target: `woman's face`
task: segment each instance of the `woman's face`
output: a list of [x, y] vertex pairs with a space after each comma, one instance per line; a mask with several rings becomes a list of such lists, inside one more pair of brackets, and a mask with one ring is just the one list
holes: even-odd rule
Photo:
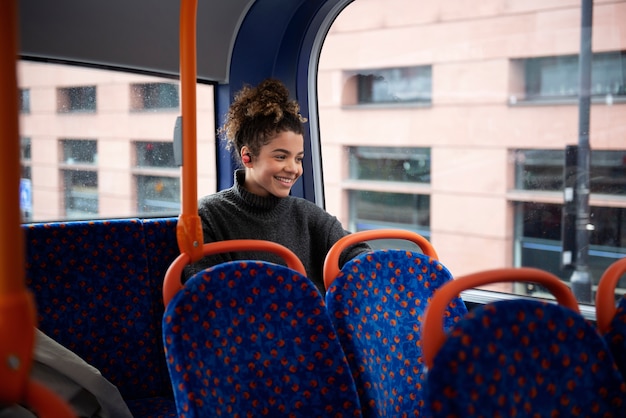
[[[248, 191], [260, 196], [273, 195], [279, 197], [287, 197], [292, 187], [303, 172], [302, 163], [304, 155], [303, 136], [290, 131], [286, 131], [278, 134], [267, 144], [261, 148], [258, 156], [251, 156], [251, 161], [244, 164], [246, 168], [245, 187]], [[245, 146], [241, 153], [249, 153]]]

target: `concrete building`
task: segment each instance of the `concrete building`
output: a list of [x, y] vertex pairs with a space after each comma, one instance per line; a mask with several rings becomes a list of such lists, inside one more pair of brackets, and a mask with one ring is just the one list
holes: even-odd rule
[[[323, 46], [319, 68], [318, 86], [326, 208], [352, 230], [384, 226], [414, 229], [431, 239], [444, 263], [456, 274], [504, 266], [539, 266], [563, 276], [560, 238], [565, 148], [579, 141], [578, 55], [581, 45], [581, 1], [567, 0], [504, 0], [472, 1], [355, 0], [337, 17]], [[21, 129], [25, 185], [32, 179], [32, 200], [26, 199], [27, 220], [53, 220], [62, 218], [131, 216], [162, 213], [178, 207], [179, 174], [170, 147], [176, 118], [179, 114], [177, 81], [141, 75], [21, 61], [18, 74], [22, 95]], [[595, 278], [613, 259], [626, 255], [626, 1], [596, 0], [593, 4], [593, 60], [589, 141], [592, 150], [591, 171], [591, 268]], [[215, 192], [214, 156], [215, 140], [212, 87], [198, 85], [198, 195]]]
[[[521, 0], [472, 2], [468, 1], [358, 0], [347, 7], [334, 23], [325, 42], [320, 62], [318, 84], [327, 208], [355, 230], [379, 221], [373, 213], [392, 215], [399, 205], [407, 212], [429, 212], [415, 218], [397, 216], [389, 224], [418, 230], [430, 238], [445, 263], [456, 275], [494, 267], [538, 265], [565, 277], [569, 272], [561, 270], [560, 233], [565, 148], [579, 141], [578, 74], [578, 53], [581, 47], [581, 2], [572, 0], [536, 1]], [[593, 1], [592, 42], [593, 58], [589, 141], [592, 149], [590, 198], [592, 233], [591, 267], [596, 279], [609, 262], [626, 254], [626, 196], [626, 1]], [[413, 181], [388, 177], [384, 165], [376, 167], [380, 177], [362, 172], [369, 154], [408, 166], [420, 165], [425, 155], [428, 173]], [[416, 196], [401, 203], [398, 194]], [[368, 198], [363, 191], [379, 192]], [[367, 204], [377, 208], [368, 212]]]

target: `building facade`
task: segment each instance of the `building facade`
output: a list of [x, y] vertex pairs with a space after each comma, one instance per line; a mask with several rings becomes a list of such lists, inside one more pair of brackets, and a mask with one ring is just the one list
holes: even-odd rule
[[[350, 230], [390, 227], [409, 228], [428, 237], [454, 275], [505, 266], [537, 266], [567, 278], [561, 243], [563, 210], [566, 197], [565, 154], [579, 143], [579, 53], [581, 46], [581, 3], [573, 0], [503, 0], [471, 1], [356, 0], [343, 10], [330, 29], [322, 49], [317, 83], [326, 206]], [[33, 62], [20, 62], [21, 124], [25, 219], [31, 221], [79, 218], [102, 218], [179, 213], [180, 173], [171, 144], [175, 122], [180, 113], [177, 81], [141, 75]], [[608, 264], [626, 252], [626, 1], [593, 1], [591, 102], [589, 130], [590, 158], [590, 267], [595, 280]], [[198, 86], [198, 195], [215, 192], [215, 129], [212, 86]]]

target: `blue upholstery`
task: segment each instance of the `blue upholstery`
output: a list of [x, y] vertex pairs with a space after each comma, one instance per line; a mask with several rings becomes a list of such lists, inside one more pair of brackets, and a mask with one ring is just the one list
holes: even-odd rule
[[[419, 415], [423, 409], [424, 366], [421, 349], [421, 323], [425, 309], [434, 291], [444, 283], [452, 279], [451, 274], [442, 264], [432, 258], [419, 253], [401, 250], [379, 250], [361, 255], [346, 263], [327, 290], [326, 303], [352, 371], [360, 398], [364, 417]], [[450, 326], [468, 312], [461, 298], [457, 298], [450, 303], [445, 324]]]
[[126, 401], [139, 406], [145, 413], [134, 412], [135, 417], [175, 416], [175, 408], [162, 345], [161, 323], [163, 310], [161, 287], [165, 270], [179, 253], [175, 236], [176, 218], [145, 221], [134, 219], [31, 224], [23, 226], [27, 247], [25, 272], [27, 285], [34, 294], [38, 313], [38, 325], [41, 330], [95, 367], [118, 388]]
[[592, 417], [607, 416], [626, 417], [626, 387], [603, 341], [593, 326], [579, 314], [565, 307], [536, 300], [512, 300], [492, 303], [473, 310], [450, 330], [427, 375], [427, 407], [432, 417], [501, 416], [585, 416]]
[[347, 362], [325, 308], [322, 296], [309, 279], [286, 267], [267, 262], [237, 261], [218, 265], [194, 275], [167, 305], [163, 323], [167, 361], [174, 388], [174, 393], [180, 417], [238, 416], [351, 417], [361, 416], [359, 401]]
[[603, 337], [609, 346], [615, 361], [623, 377], [626, 379], [626, 297], [621, 297], [614, 316], [610, 324], [610, 327], [608, 331]]

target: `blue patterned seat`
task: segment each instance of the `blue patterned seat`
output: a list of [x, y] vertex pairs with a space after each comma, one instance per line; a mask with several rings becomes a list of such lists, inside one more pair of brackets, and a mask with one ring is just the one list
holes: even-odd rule
[[346, 359], [333, 328], [321, 295], [314, 284], [302, 274], [288, 267], [261, 261], [234, 261], [215, 266], [192, 276], [167, 304], [163, 324], [167, 361], [173, 384], [175, 398], [180, 417], [235, 416], [361, 417], [360, 405]]
[[25, 280], [28, 287], [33, 291], [38, 309], [38, 328], [95, 367], [119, 389], [134, 417], [176, 417], [170, 381], [165, 362], [161, 330], [163, 307], [161, 287], [166, 268], [179, 255], [176, 240], [176, 218], [152, 219], [146, 221], [131, 219], [28, 224], [23, 227], [27, 244], [25, 263]]
[[[502, 416], [587, 416], [626, 416], [626, 386], [613, 361], [607, 346], [591, 324], [580, 315], [576, 301], [568, 287], [555, 276], [538, 270], [525, 268], [493, 270], [457, 278], [440, 289], [433, 299], [426, 315], [423, 342], [425, 357], [428, 367], [426, 393], [428, 415], [433, 417]], [[473, 310], [445, 334], [441, 327], [440, 316], [448, 298], [463, 290], [498, 281], [528, 281], [540, 284], [553, 292], [559, 304], [538, 300], [516, 299], [491, 303]]]
[[626, 258], [622, 258], [612, 263], [605, 271], [600, 279], [596, 295], [596, 308], [598, 329], [609, 346], [615, 361], [622, 375], [626, 380], [626, 296], [622, 296], [615, 307], [615, 289], [622, 276], [626, 276]]
[[[378, 250], [363, 254], [346, 263], [336, 275], [326, 269], [325, 281], [327, 285], [326, 303], [352, 371], [360, 398], [364, 417], [376, 417], [417, 416], [422, 414], [423, 402], [424, 367], [421, 346], [422, 321], [425, 309], [436, 289], [452, 279], [450, 272], [432, 256], [404, 250]], [[357, 241], [384, 238], [400, 238], [407, 239], [405, 231], [397, 235], [388, 230], [378, 230], [352, 234], [349, 239], [339, 242], [329, 253], [326, 264], [337, 263], [337, 255], [348, 245]], [[450, 326], [468, 312], [460, 297], [450, 302], [446, 323]], [[420, 241], [420, 246], [430, 254], [437, 255], [429, 244]]]

